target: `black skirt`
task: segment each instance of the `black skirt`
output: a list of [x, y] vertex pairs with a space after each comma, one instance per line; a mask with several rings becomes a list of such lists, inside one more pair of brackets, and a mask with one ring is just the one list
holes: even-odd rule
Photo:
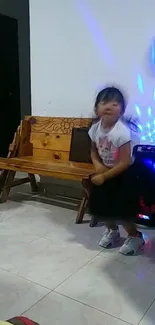
[[98, 218], [98, 220], [111, 221], [135, 221], [138, 214], [146, 214], [147, 209], [147, 215], [152, 215], [151, 207], [155, 206], [155, 173], [150, 167], [140, 164], [134, 163], [133, 165], [120, 175], [105, 182], [103, 185], [97, 186], [92, 183], [89, 200], [89, 213], [94, 216]]

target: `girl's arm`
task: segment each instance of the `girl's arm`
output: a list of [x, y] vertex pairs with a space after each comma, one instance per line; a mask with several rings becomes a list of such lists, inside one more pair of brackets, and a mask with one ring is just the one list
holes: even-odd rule
[[91, 141], [91, 158], [96, 171], [96, 172], [100, 173], [104, 173], [108, 171], [108, 169], [102, 162], [98, 154], [98, 153], [95, 142]]
[[127, 143], [126, 143], [119, 148], [119, 160], [117, 164], [112, 168], [105, 172], [100, 172], [100, 174], [92, 176], [92, 182], [97, 185], [101, 185], [102, 184], [109, 179], [119, 175], [129, 167], [131, 163], [131, 143], [129, 142]]
[[119, 148], [119, 160], [117, 164], [112, 168], [104, 174], [104, 179], [105, 181], [116, 176], [117, 176], [127, 169], [131, 164], [131, 142], [127, 142], [129, 143], [126, 143]]

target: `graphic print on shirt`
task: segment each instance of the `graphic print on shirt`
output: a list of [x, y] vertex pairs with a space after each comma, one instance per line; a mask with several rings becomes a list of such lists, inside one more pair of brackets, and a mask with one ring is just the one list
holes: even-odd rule
[[106, 166], [113, 167], [118, 158], [118, 148], [115, 147], [111, 141], [109, 141], [108, 137], [101, 138], [100, 136], [97, 147], [99, 155], [103, 161], [103, 162]]

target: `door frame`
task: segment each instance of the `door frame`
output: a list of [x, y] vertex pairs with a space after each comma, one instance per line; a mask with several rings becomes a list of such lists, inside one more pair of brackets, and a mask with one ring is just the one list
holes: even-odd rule
[[31, 94], [30, 61], [30, 25], [29, 4], [29, 0], [23, 0], [25, 1], [17, 0], [7, 0], [3, 1], [0, 1], [0, 14], [13, 18], [17, 19], [18, 25], [18, 39], [19, 61], [19, 74], [20, 92], [21, 114], [22, 120], [25, 115], [31, 115]]

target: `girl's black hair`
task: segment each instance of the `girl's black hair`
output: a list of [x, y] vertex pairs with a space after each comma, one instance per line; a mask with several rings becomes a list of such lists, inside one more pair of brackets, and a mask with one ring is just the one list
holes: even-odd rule
[[105, 103], [107, 103], [111, 101], [115, 101], [119, 103], [122, 107], [122, 112], [124, 115], [126, 104], [126, 102], [124, 97], [120, 90], [114, 87], [109, 87], [105, 88], [99, 92], [96, 98], [95, 105], [95, 112], [97, 116], [97, 111], [98, 105], [101, 101]]
[[100, 102], [104, 102], [107, 103], [111, 101], [115, 101], [119, 103], [121, 105], [122, 109], [122, 115], [121, 120], [131, 129], [135, 132], [138, 131], [137, 120], [132, 117], [128, 117], [123, 115], [125, 111], [126, 105], [127, 103], [124, 96], [121, 91], [117, 88], [113, 86], [114, 87], [107, 87], [100, 91], [97, 96], [95, 101], [94, 110], [96, 116], [95, 117], [92, 122], [92, 124], [97, 123], [95, 122], [99, 121], [99, 117], [97, 113], [98, 105]]

